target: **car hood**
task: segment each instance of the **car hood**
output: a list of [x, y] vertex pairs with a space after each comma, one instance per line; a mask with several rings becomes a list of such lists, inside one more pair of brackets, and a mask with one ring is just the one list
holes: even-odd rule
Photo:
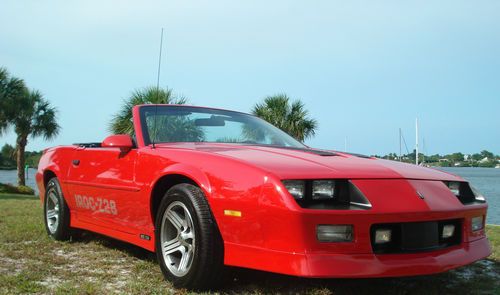
[[310, 149], [293, 149], [252, 145], [193, 143], [183, 143], [179, 144], [164, 144], [159, 147], [172, 148], [191, 149], [199, 151], [212, 153], [242, 161], [274, 174], [281, 179], [333, 178], [358, 179], [408, 179], [461, 181], [460, 177], [434, 169], [393, 161], [339, 152]]

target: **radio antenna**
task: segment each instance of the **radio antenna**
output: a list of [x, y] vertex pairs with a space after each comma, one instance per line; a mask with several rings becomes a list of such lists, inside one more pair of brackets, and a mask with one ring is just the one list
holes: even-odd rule
[[159, 95], [159, 85], [161, 69], [162, 46], [163, 40], [163, 36], [164, 28], [162, 28], [161, 31], [160, 43], [159, 56], [158, 64], [157, 77], [156, 90], [157, 100], [155, 105], [155, 109], [153, 127], [153, 133], [152, 146], [153, 150], [155, 148], [155, 144], [154, 142], [156, 138], [157, 134], [157, 113], [158, 103], [160, 102]]

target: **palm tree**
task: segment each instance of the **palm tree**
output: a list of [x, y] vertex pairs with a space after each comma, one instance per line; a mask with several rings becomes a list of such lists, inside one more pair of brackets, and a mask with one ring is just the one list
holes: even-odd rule
[[26, 88], [23, 80], [13, 77], [11, 77], [5, 68], [0, 68], [0, 136], [4, 133], [9, 125], [9, 122], [15, 114], [16, 103], [15, 105], [16, 99], [24, 95], [25, 89]]
[[188, 100], [183, 97], [175, 96], [170, 88], [166, 88], [166, 89], [154, 87], [147, 87], [147, 88], [136, 90], [132, 93], [131, 97], [125, 100], [118, 113], [113, 116], [109, 127], [109, 131], [114, 134], [128, 134], [132, 136], [134, 135], [134, 129], [132, 119], [132, 109], [135, 105], [146, 104], [185, 104]]
[[24, 169], [25, 163], [25, 148], [28, 142], [28, 137], [34, 138], [38, 137], [42, 137], [47, 140], [54, 138], [59, 133], [60, 129], [56, 119], [57, 111], [48, 101], [44, 99], [42, 94], [38, 91], [25, 89], [24, 94], [12, 102], [16, 104], [16, 109], [15, 114], [11, 116], [10, 125], [11, 123], [17, 136], [16, 141], [16, 154], [18, 181], [18, 186], [25, 185], [25, 173]]
[[259, 103], [255, 105], [251, 113], [261, 118], [272, 124], [302, 142], [306, 139], [314, 136], [318, 125], [316, 120], [309, 117], [304, 104], [300, 100], [296, 100], [290, 103], [290, 98], [285, 94], [272, 95], [265, 98], [263, 103]]

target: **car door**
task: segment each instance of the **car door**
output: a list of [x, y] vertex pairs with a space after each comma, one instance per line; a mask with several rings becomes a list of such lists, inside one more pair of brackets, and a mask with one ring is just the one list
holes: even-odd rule
[[137, 233], [137, 227], [133, 222], [133, 217], [139, 202], [138, 197], [139, 189], [135, 182], [135, 170], [137, 155], [137, 149], [132, 149], [124, 153], [120, 148], [113, 147], [78, 148], [73, 157], [67, 181], [68, 188], [75, 205], [76, 219], [80, 222], [88, 223], [96, 226], [133, 234]]

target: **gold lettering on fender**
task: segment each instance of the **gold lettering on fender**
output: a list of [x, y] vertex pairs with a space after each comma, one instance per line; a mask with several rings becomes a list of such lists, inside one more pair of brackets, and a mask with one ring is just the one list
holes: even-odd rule
[[118, 215], [118, 209], [115, 201], [109, 199], [75, 194], [74, 196], [76, 207], [100, 213], [112, 215]]

